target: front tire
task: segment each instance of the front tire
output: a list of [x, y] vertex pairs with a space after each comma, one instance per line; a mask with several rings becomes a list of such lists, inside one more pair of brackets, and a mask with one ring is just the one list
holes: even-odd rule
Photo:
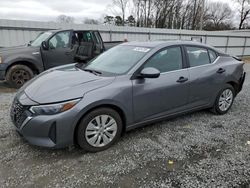
[[97, 109], [92, 111], [85, 116], [81, 121], [77, 129], [77, 133], [76, 133], [78, 145], [83, 149], [90, 152], [97, 152], [102, 151], [108, 148], [113, 144], [120, 138], [122, 130], [122, 121], [120, 116], [115, 110], [108, 108], [99, 108]]
[[227, 113], [231, 107], [233, 103], [235, 96], [235, 90], [230, 84], [226, 84], [223, 88], [218, 94], [216, 100], [212, 109], [212, 112], [219, 115], [222, 115]]
[[33, 78], [34, 74], [32, 70], [28, 67], [24, 65], [13, 65], [15, 66], [10, 67], [6, 75], [6, 80], [8, 84], [12, 87], [16, 88], [20, 88], [22, 86], [28, 81]]

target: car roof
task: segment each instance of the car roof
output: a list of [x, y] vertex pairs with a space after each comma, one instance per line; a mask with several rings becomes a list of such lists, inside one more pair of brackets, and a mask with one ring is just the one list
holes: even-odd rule
[[79, 29], [75, 30], [71, 29], [62, 29], [64, 30], [59, 29], [55, 29], [53, 30], [48, 30], [48, 32], [52, 32], [56, 33], [54, 32], [68, 31], [74, 31], [79, 32], [84, 31], [82, 32], [86, 31], [89, 31], [94, 32], [99, 30], [89, 30]]
[[203, 44], [199, 42], [192, 41], [176, 40], [172, 40], [166, 41], [162, 40], [160, 41], [154, 41], [138, 42], [139, 41], [132, 42], [128, 42], [121, 44], [124, 45], [136, 46], [143, 47], [154, 48], [158, 47], [165, 46], [180, 45], [192, 45], [199, 46], [203, 47], [210, 48], [217, 51], [214, 47], [204, 44]]

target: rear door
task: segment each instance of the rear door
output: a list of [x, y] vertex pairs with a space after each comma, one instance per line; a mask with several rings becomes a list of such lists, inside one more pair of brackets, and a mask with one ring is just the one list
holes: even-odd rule
[[182, 48], [179, 46], [175, 46], [161, 50], [151, 57], [142, 67], [153, 67], [157, 69], [161, 72], [160, 77], [152, 79], [147, 78], [145, 79], [138, 79], [132, 80], [133, 88], [133, 96], [134, 118], [136, 122], [159, 117], [175, 112], [177, 110], [184, 110], [188, 100], [188, 81], [189, 77], [188, 72], [186, 68], [184, 68], [184, 61]]
[[48, 69], [57, 66], [73, 63], [74, 61], [74, 50], [71, 43], [72, 41], [72, 36], [73, 32], [71, 31], [60, 31], [62, 32], [57, 32], [55, 35], [50, 38], [48, 42], [49, 46], [49, 49], [47, 50], [42, 49], [42, 56], [45, 68], [46, 69]]
[[197, 46], [186, 46], [185, 49], [188, 62], [190, 68], [188, 68], [189, 73], [190, 77], [190, 86], [189, 99], [189, 103], [192, 107], [196, 107], [200, 106], [207, 105], [214, 99], [217, 94], [220, 87], [223, 82], [225, 73], [219, 73], [219, 67], [217, 63], [218, 57], [215, 51], [203, 47]]

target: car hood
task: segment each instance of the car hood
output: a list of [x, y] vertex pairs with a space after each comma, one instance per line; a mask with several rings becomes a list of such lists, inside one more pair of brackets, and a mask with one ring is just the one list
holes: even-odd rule
[[24, 91], [29, 98], [35, 102], [42, 104], [46, 104], [59, 102], [78, 98], [83, 97], [85, 93], [90, 91], [107, 85], [111, 83], [116, 77], [106, 77], [98, 76], [75, 67], [75, 65], [66, 65], [68, 66], [63, 66], [46, 71], [40, 75], [36, 77], [23, 86], [19, 91], [20, 92]]
[[29, 54], [31, 55], [32, 53], [36, 53], [40, 52], [40, 48], [39, 47], [35, 47], [25, 45], [13, 47], [0, 48], [0, 56], [3, 57], [4, 60], [6, 60], [11, 57], [15, 57], [24, 56]]
[[21, 51], [19, 52], [30, 50], [34, 47], [31, 47], [26, 45], [22, 45], [20, 46], [8, 47], [0, 48], [0, 54], [6, 54], [15, 53]]

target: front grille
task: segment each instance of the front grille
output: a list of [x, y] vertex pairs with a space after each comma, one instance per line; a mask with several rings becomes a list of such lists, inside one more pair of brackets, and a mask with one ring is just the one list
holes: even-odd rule
[[23, 105], [19, 102], [17, 101], [19, 100], [15, 100], [12, 105], [11, 110], [11, 116], [12, 120], [18, 129], [19, 128], [20, 128], [22, 124], [27, 117], [27, 115], [25, 111], [26, 111], [28, 107]]

